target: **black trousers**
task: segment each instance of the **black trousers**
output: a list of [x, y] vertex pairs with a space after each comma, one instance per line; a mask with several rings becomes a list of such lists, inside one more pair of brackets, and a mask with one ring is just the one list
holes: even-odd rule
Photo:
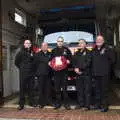
[[77, 97], [79, 106], [84, 107], [89, 107], [91, 103], [91, 80], [90, 76], [83, 75], [79, 75], [78, 77], [77, 75], [76, 83], [77, 93]]
[[50, 83], [50, 79], [48, 75], [40, 75], [38, 76], [39, 88], [39, 104], [41, 105], [45, 105], [50, 104], [50, 99], [51, 101], [50, 94], [50, 90], [51, 84]]
[[54, 82], [56, 94], [56, 104], [62, 105], [60, 104], [62, 104], [62, 100], [61, 91], [62, 89], [63, 95], [63, 103], [64, 105], [68, 105], [68, 101], [69, 99], [68, 94], [66, 90], [67, 88], [66, 89], [67, 85], [67, 71], [65, 70], [61, 71], [59, 71], [54, 73]]
[[19, 86], [20, 84], [19, 88], [20, 86], [19, 99], [19, 105], [22, 107], [24, 107], [25, 101], [25, 95], [29, 96], [28, 97], [28, 101], [29, 100], [31, 99], [30, 90], [30, 85], [32, 77], [33, 76], [23, 75], [20, 74], [20, 82]]
[[94, 89], [95, 97], [95, 105], [99, 107], [109, 108], [108, 107], [109, 104], [108, 101], [109, 85], [109, 77], [107, 76], [94, 76], [94, 81], [95, 85]]

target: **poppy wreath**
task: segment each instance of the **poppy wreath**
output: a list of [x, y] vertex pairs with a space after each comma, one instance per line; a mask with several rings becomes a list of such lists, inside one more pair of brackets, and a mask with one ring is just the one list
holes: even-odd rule
[[[58, 71], [66, 69], [68, 65], [67, 60], [64, 56], [59, 56], [61, 57], [54, 57], [50, 62], [50, 66], [53, 70]], [[59, 63], [58, 61], [59, 59]]]

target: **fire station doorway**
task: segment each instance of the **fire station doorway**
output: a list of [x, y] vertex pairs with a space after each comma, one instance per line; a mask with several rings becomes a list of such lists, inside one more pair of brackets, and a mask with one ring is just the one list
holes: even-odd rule
[[[15, 2], [8, 3], [8, 10], [5, 9], [6, 7], [7, 2], [4, 2], [6, 0], [3, 0], [4, 5], [3, 3], [1, 6], [1, 0], [0, 1], [0, 8], [2, 6], [3, 12], [2, 15], [0, 10], [0, 15], [6, 16], [4, 18], [2, 22], [0, 17], [0, 26], [5, 25], [5, 31], [8, 26], [10, 26], [9, 31], [8, 29], [4, 36], [1, 31], [0, 34], [0, 102], [3, 103], [3, 96], [5, 100], [4, 107], [14, 107], [18, 106], [18, 96], [19, 88], [18, 90], [19, 85], [18, 83], [19, 79], [18, 70], [14, 65], [15, 50], [16, 52], [19, 45], [17, 41], [15, 44], [10, 46], [8, 45], [11, 34], [13, 35], [12, 39], [14, 40], [13, 43], [22, 37], [23, 34], [27, 35], [33, 38], [34, 40], [35, 45], [40, 46], [40, 44], [44, 39], [45, 36], [52, 33], [72, 31], [82, 31], [92, 33], [93, 37], [93, 41], [91, 42], [94, 42], [96, 35], [101, 34], [105, 36], [106, 42], [107, 42], [113, 46], [114, 46], [117, 53], [117, 64], [115, 68], [115, 77], [112, 78], [110, 85], [111, 90], [110, 91], [110, 102], [111, 106], [109, 107], [113, 107], [120, 106], [120, 99], [119, 95], [120, 87], [120, 63], [119, 65], [120, 55], [120, 20], [119, 9], [118, 9], [120, 5], [119, 0], [114, 0], [116, 1], [113, 6], [113, 2], [109, 1], [105, 2], [104, 0], [86, 0], [82, 1], [78, 0], [72, 1], [74, 0], [66, 0], [66, 2], [63, 0], [59, 0], [55, 2], [48, 0], [47, 1], [48, 5], [44, 0], [39, 1], [39, 0], [34, 1], [30, 0], [10, 0]], [[4, 63], [4, 57], [5, 59], [8, 52], [7, 60], [8, 68], [12, 69], [12, 71], [7, 70], [6, 72], [2, 69], [4, 65], [3, 66], [2, 60]], [[13, 15], [15, 15], [22, 21], [23, 25], [21, 29], [21, 23], [14, 26], [17, 29], [13, 29], [14, 23], [15, 25], [17, 21], [12, 22], [15, 16]], [[72, 100], [70, 101], [72, 105], [72, 102], [76, 101], [76, 92], [72, 92], [71, 91], [70, 96]], [[14, 94], [7, 94], [10, 93], [11, 86], [13, 90], [15, 90]], [[7, 45], [7, 47], [1, 44], [4, 40], [5, 41]], [[20, 34], [14, 34], [14, 33], [11, 29], [12, 29]], [[27, 19], [21, 20], [22, 16], [24, 18], [29, 18]], [[26, 20], [28, 20], [28, 26], [26, 26]], [[27, 17], [26, 15], [22, 13], [29, 13]], [[51, 44], [50, 45], [51, 48], [55, 45]], [[71, 42], [71, 46], [76, 44], [72, 43]], [[11, 4], [11, 6], [9, 9], [9, 4]], [[5, 50], [5, 54], [3, 54], [4, 49]], [[4, 91], [6, 95], [5, 97], [4, 97]], [[15, 10], [17, 14], [14, 14]], [[7, 17], [8, 21], [5, 21]], [[69, 87], [70, 90], [73, 87]], [[71, 83], [69, 84], [75, 84], [73, 83], [75, 82]], [[15, 83], [13, 84], [11, 85], [11, 83]], [[13, 77], [8, 77], [11, 76]]]

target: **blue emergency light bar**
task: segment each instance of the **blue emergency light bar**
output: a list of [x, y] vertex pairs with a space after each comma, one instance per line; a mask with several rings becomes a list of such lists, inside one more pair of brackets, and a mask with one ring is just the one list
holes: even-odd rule
[[41, 8], [40, 13], [53, 13], [65, 11], [77, 11], [87, 9], [95, 9], [95, 5], [84, 5], [80, 6], [75, 6], [63, 8], [58, 8], [46, 9], [42, 9]]

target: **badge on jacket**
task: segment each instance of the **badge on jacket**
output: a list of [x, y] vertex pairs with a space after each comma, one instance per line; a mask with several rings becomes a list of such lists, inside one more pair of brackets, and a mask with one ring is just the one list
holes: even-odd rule
[[67, 55], [66, 49], [65, 51], [64, 49], [63, 55]]
[[33, 56], [33, 53], [29, 54], [32, 56]]
[[83, 55], [85, 56], [86, 55], [86, 51], [82, 53], [84, 54]]
[[105, 53], [106, 49], [104, 47], [100, 52], [101, 56], [102, 55]]

